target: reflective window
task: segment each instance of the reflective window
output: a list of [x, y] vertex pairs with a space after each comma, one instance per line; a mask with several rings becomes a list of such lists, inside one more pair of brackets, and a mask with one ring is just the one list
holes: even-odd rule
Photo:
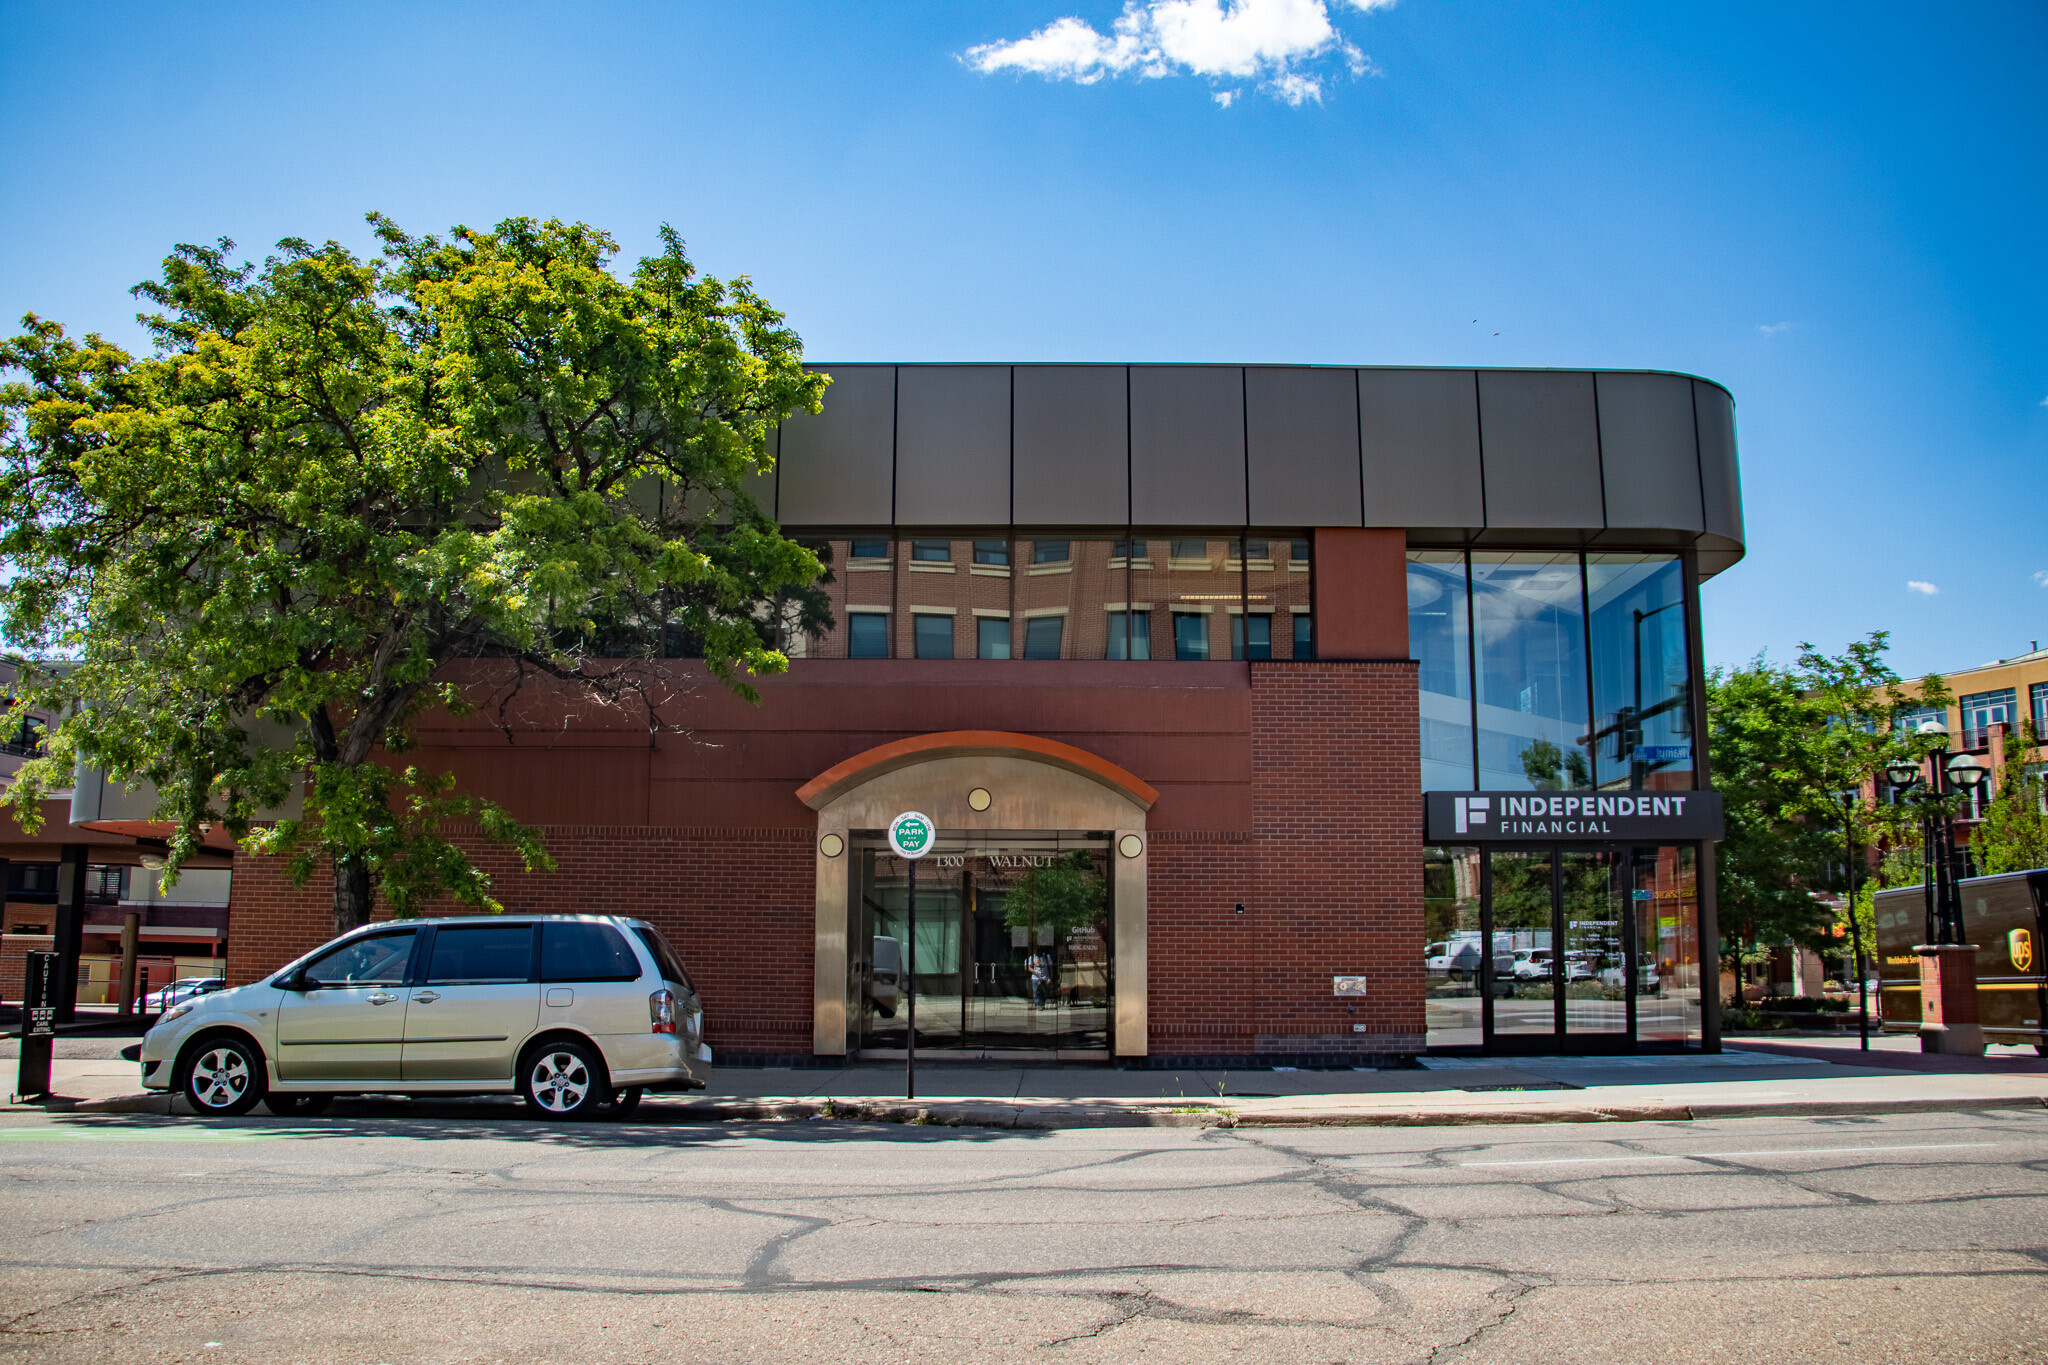
[[1315, 658], [1312, 617], [1307, 611], [1298, 611], [1293, 616], [1293, 657], [1298, 660]]
[[1070, 542], [1063, 540], [1038, 540], [1033, 542], [1031, 562], [1039, 565], [1065, 563], [1070, 560]]
[[[1288, 613], [1268, 628], [1270, 654], [1263, 656], [1278, 659], [1306, 659], [1313, 656], [1308, 629], [1312, 587], [1305, 541], [1250, 542], [1245, 562], [1245, 610], [1249, 617], [1264, 613]], [[1304, 556], [1297, 560], [1291, 556], [1295, 545], [1303, 546]]]
[[933, 562], [944, 563], [951, 561], [951, 545], [949, 541], [941, 539], [920, 539], [911, 541], [911, 559], [915, 562]]
[[1145, 660], [1151, 658], [1150, 641], [1150, 617], [1148, 612], [1113, 611], [1108, 614], [1108, 658], [1114, 660]]
[[372, 985], [403, 985], [418, 931], [408, 929], [354, 940], [319, 957], [302, 971], [304, 979], [315, 987], [338, 988]]
[[2032, 683], [2030, 687], [2030, 715], [2035, 725], [2036, 736], [2048, 738], [2048, 683]]
[[1592, 554], [1586, 560], [1595, 726], [1592, 758], [1597, 785], [1604, 788], [1690, 789], [1694, 767], [1690, 714], [1689, 634], [1681, 563], [1673, 556]]
[[1423, 550], [1409, 552], [1406, 580], [1410, 650], [1418, 665], [1422, 790], [1472, 790], [1475, 782], [1470, 680], [1471, 659], [1464, 552]]
[[991, 566], [1007, 566], [1011, 563], [1009, 544], [1006, 540], [974, 540], [973, 545], [973, 562], [978, 565]]
[[1131, 571], [1132, 611], [1152, 614], [1151, 636], [1171, 635], [1176, 660], [1229, 659], [1229, 608], [1243, 606], [1243, 567], [1239, 559], [1240, 543], [1234, 538], [1218, 538], [1211, 540], [1190, 539], [1133, 541], [1133, 548], [1138, 554]]
[[889, 556], [889, 548], [890, 542], [886, 539], [854, 539], [849, 542], [849, 558], [854, 559], [886, 560]]
[[1471, 557], [1478, 719], [1479, 789], [1571, 790], [1591, 787], [1583, 585], [1578, 554], [1474, 552]]
[[1290, 558], [1294, 563], [1307, 564], [1310, 560], [1310, 541], [1305, 538], [1295, 538], [1290, 543]]
[[1034, 660], [1058, 659], [1062, 657], [1062, 641], [1066, 619], [1064, 615], [1035, 617], [1026, 622], [1024, 658]]
[[977, 649], [976, 657], [983, 659], [1009, 659], [1011, 655], [1011, 621], [1006, 617], [1000, 618], [980, 617], [976, 619]]
[[[1428, 846], [1423, 852], [1424, 978], [1427, 1044], [1432, 1048], [1483, 1044], [1483, 1004], [1480, 995], [1483, 938], [1480, 905], [1479, 849]], [[1505, 993], [1512, 976], [1513, 952], [1511, 937], [1502, 937], [1494, 966], [1497, 993]]]
[[596, 981], [634, 981], [641, 975], [640, 963], [622, 936], [609, 924], [581, 921], [541, 921], [541, 980], [547, 982]]
[[914, 657], [921, 659], [949, 659], [954, 657], [954, 617], [946, 615], [921, 615], [914, 615]]
[[1272, 616], [1268, 614], [1235, 616], [1231, 617], [1232, 636], [1232, 658], [1240, 660], [1268, 660], [1272, 659]]
[[532, 980], [533, 925], [529, 923], [437, 927], [426, 977], [426, 985], [472, 985], [525, 983]]
[[888, 615], [880, 613], [856, 612], [847, 613], [847, 657], [858, 659], [879, 659], [888, 657]]

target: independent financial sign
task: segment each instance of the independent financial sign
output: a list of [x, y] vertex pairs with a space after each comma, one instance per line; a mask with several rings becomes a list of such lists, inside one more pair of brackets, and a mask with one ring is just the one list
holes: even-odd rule
[[1426, 841], [1433, 843], [1470, 843], [1503, 841], [1616, 840], [1659, 843], [1722, 839], [1723, 811], [1720, 794], [1713, 792], [1485, 792], [1437, 792], [1425, 794]]

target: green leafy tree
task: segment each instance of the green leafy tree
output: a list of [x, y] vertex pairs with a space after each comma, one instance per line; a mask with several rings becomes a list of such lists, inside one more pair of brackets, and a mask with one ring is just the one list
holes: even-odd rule
[[1777, 667], [1760, 657], [1744, 668], [1710, 670], [1707, 690], [1714, 787], [1723, 795], [1727, 830], [1717, 852], [1718, 896], [1726, 966], [1755, 963], [1782, 942], [1833, 947], [1823, 932], [1835, 916], [1813, 893], [1843, 884], [1848, 867], [1844, 840], [1852, 829], [1862, 850], [1900, 839], [1918, 814], [1912, 809], [1859, 801], [1845, 810], [1841, 793], [1862, 788], [1896, 756], [1922, 757], [1931, 747], [1928, 738], [1900, 731], [1895, 718], [1917, 704], [1945, 705], [1949, 696], [1940, 677], [1924, 679], [1919, 700], [1907, 696], [1884, 659], [1888, 634], [1876, 631], [1833, 657], [1802, 643], [1796, 668]]
[[1978, 868], [1986, 875], [2048, 867], [2048, 780], [2039, 768], [2028, 763], [2029, 752], [2042, 741], [2031, 721], [2008, 732], [2003, 739], [1999, 785], [1983, 819], [1971, 835], [1970, 848]]
[[[284, 855], [300, 881], [331, 864], [336, 928], [364, 923], [378, 891], [402, 914], [441, 894], [492, 907], [488, 878], [440, 828], [468, 818], [534, 868], [552, 865], [536, 829], [403, 759], [420, 718], [439, 708], [457, 714], [544, 678], [662, 725], [680, 686], [654, 659], [691, 652], [728, 688], [753, 701], [747, 676], [782, 671], [784, 634], [823, 619], [819, 556], [782, 535], [746, 490], [770, 465], [765, 436], [788, 413], [818, 410], [825, 380], [802, 370], [798, 338], [747, 282], [699, 276], [673, 231], [627, 277], [613, 273], [614, 240], [588, 225], [514, 218], [489, 230], [416, 237], [373, 215], [379, 255], [288, 239], [259, 266], [232, 262], [233, 245], [176, 247], [159, 279], [137, 286], [156, 353], [144, 357], [32, 316], [0, 350], [0, 552], [12, 574], [0, 591], [0, 629], [22, 654], [59, 662], [19, 688], [19, 702], [63, 717], [5, 797], [26, 825], [80, 763], [154, 786], [175, 869], [215, 824], [260, 851]], [[466, 691], [447, 666], [479, 658], [492, 683]], [[304, 778], [303, 817], [261, 824]]]

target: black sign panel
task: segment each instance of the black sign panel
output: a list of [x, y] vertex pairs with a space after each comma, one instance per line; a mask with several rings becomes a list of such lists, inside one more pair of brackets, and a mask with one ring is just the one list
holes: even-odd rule
[[1501, 842], [1601, 841], [1659, 844], [1722, 839], [1723, 809], [1719, 793], [1703, 791], [1560, 792], [1484, 791], [1480, 792], [1433, 792], [1425, 795], [1426, 842], [1462, 844]]
[[23, 1037], [54, 1037], [57, 1003], [59, 969], [63, 958], [56, 952], [34, 951], [26, 954], [23, 1024]]

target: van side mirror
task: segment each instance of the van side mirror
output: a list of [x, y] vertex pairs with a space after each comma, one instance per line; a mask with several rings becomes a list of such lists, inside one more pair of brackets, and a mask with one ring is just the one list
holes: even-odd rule
[[288, 991], [302, 992], [308, 989], [308, 984], [303, 972], [293, 972], [274, 980], [271, 984], [275, 987]]

